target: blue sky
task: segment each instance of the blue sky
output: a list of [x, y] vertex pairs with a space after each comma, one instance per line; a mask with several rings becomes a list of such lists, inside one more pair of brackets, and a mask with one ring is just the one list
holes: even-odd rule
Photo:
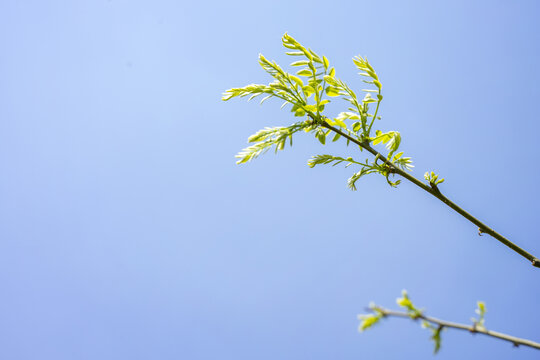
[[[337, 167], [308, 168], [305, 161], [314, 154], [354, 155], [353, 150], [334, 144], [324, 148], [311, 136], [297, 136], [294, 147], [237, 167], [234, 157], [252, 133], [265, 126], [287, 125], [296, 120], [274, 100], [263, 104], [219, 100], [224, 89], [271, 81], [256, 62], [259, 53], [286, 65], [280, 38], [285, 31], [330, 60], [340, 77], [356, 90], [364, 88], [350, 59], [355, 55], [367, 56], [383, 82], [380, 129], [401, 131], [403, 151], [414, 159], [416, 177], [431, 169], [447, 179], [440, 189], [453, 200], [532, 253], [540, 255], [536, 225], [540, 208], [535, 159], [537, 152], [540, 42], [539, 7], [535, 1], [387, 1], [311, 2], [47, 1], [3, 0], [0, 4], [0, 247], [0, 358], [7, 359], [353, 359], [433, 358], [428, 332], [408, 320], [389, 320], [366, 333], [357, 333], [357, 316], [371, 300], [391, 308], [404, 287], [416, 304], [434, 316], [468, 323], [478, 299], [487, 303], [486, 327], [538, 341], [540, 271], [488, 236], [479, 237], [474, 226], [410, 183], [393, 190], [378, 176], [361, 179], [356, 193], [347, 189], [346, 180], [354, 170]], [[447, 330], [438, 358], [538, 359], [538, 352], [479, 336]], [[331, 116], [342, 110], [341, 103], [329, 108]]]

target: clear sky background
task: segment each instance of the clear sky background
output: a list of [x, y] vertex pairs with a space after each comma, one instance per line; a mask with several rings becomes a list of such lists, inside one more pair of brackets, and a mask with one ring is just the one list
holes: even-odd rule
[[[407, 182], [394, 190], [378, 175], [359, 180], [357, 193], [347, 189], [346, 180], [354, 170], [337, 167], [308, 168], [305, 161], [314, 154], [354, 155], [354, 150], [335, 144], [323, 148], [312, 136], [297, 136], [294, 147], [237, 167], [234, 157], [252, 133], [265, 126], [287, 125], [296, 120], [274, 100], [261, 105], [240, 100], [220, 102], [221, 93], [227, 88], [271, 81], [256, 62], [259, 53], [286, 65], [280, 38], [285, 31], [331, 60], [339, 76], [357, 91], [364, 87], [350, 59], [357, 54], [367, 56], [379, 74], [384, 92], [379, 129], [401, 131], [403, 151], [415, 161], [415, 177], [433, 169], [447, 179], [440, 189], [459, 204], [531, 252], [540, 256], [538, 165], [540, 50], [539, 6], [537, 1], [268, 1], [264, 2], [100, 1], [0, 1], [0, 359], [362, 359], [433, 358], [429, 333], [411, 321], [392, 318], [366, 333], [357, 333], [357, 317], [371, 300], [392, 308], [403, 287], [429, 315], [469, 323], [478, 299], [486, 302], [488, 328], [540, 341], [540, 271], [489, 236], [478, 237], [476, 228], [432, 197]], [[438, 359], [538, 359], [540, 352], [469, 333], [446, 331]], [[339, 102], [328, 115], [336, 115], [346, 104]]]

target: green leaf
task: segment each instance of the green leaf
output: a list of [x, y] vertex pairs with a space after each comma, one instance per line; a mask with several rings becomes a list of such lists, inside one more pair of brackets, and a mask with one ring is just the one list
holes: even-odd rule
[[286, 52], [286, 55], [293, 56], [304, 56], [304, 53], [302, 52]]
[[304, 87], [303, 82], [299, 77], [289, 74], [289, 77], [297, 84], [301, 87]]
[[361, 119], [360, 116], [353, 112], [342, 112], [338, 115], [338, 119], [339, 118], [343, 120], [348, 119], [355, 120], [359, 120]]
[[407, 298], [398, 298], [398, 300], [396, 301], [398, 305], [403, 307], [410, 308], [412, 305], [411, 301]]
[[323, 57], [323, 62], [325, 69], [328, 69], [329, 65], [329, 63], [328, 59], [324, 56]]
[[302, 76], [312, 76], [312, 72], [308, 69], [307, 68], [303, 69], [297, 72], [297, 75]]
[[367, 93], [362, 101], [366, 104], [371, 103], [377, 102], [378, 101], [373, 98], [370, 93]]
[[234, 157], [240, 159], [235, 163], [240, 164], [245, 163], [257, 157], [262, 153], [266, 152], [271, 146], [276, 143], [272, 141], [266, 141], [250, 146], [244, 149]]
[[324, 131], [320, 129], [318, 129], [316, 133], [316, 136], [320, 143], [324, 145], [325, 145], [326, 135]]
[[[332, 167], [345, 162], [347, 167], [353, 164], [357, 164], [363, 166], [367, 165], [356, 161], [351, 157], [345, 158], [326, 154], [324, 155], [318, 155], [314, 156], [308, 161], [308, 165], [311, 167], [322, 164], [332, 164]], [[321, 130], [321, 131], [326, 137], [329, 133], [329, 131], [325, 133]]]
[[477, 308], [475, 311], [478, 316], [479, 314], [479, 318], [478, 320], [474, 318], [472, 319], [475, 325], [476, 326], [480, 327], [485, 328], [485, 314], [487, 310], [486, 309], [485, 303], [481, 301], [477, 301]]
[[378, 314], [360, 315], [359, 316], [359, 320], [361, 320], [361, 322], [359, 326], [359, 330], [360, 332], [364, 331], [369, 328], [370, 328], [379, 322], [382, 316], [381, 314], [377, 313]]
[[412, 303], [410, 299], [406, 290], [402, 290], [402, 297], [397, 299], [396, 298], [396, 303], [400, 306], [407, 308], [409, 310], [414, 310], [415, 308]]
[[328, 84], [334, 86], [338, 86], [338, 84], [336, 80], [332, 77], [328, 75], [326, 75], [325, 74], [324, 79], [327, 83]]
[[222, 100], [225, 101], [229, 100], [234, 97], [244, 97], [248, 95], [259, 94], [265, 92], [270, 93], [273, 91], [268, 86], [260, 84], [251, 84], [241, 88], [232, 88], [225, 91], [222, 96]]
[[431, 340], [435, 341], [434, 342], [434, 354], [437, 354], [440, 349], [441, 345], [441, 332], [443, 328], [444, 327], [440, 326], [432, 330], [432, 333]]
[[268, 99], [272, 97], [274, 95], [270, 94], [272, 95], [269, 95], [263, 98], [260, 102], [260, 104], [262, 104]]
[[301, 61], [297, 61], [290, 64], [292, 66], [299, 66], [308, 65], [309, 61], [307, 60], [299, 60]]
[[332, 97], [336, 97], [340, 95], [339, 89], [336, 88], [332, 86], [327, 86], [325, 90], [326, 95]]
[[337, 125], [342, 128], [346, 129], [347, 127], [346, 123], [341, 119], [339, 118], [335, 118], [334, 120]]
[[486, 311], [485, 303], [481, 301], [478, 301], [477, 304], [479, 312], [479, 314], [484, 314]]
[[313, 50], [309, 49], [308, 48], [309, 54], [311, 54], [312, 55], [311, 60], [313, 60], [314, 61], [322, 64], [322, 60], [321, 59]]
[[314, 95], [315, 91], [310, 85], [307, 85], [302, 88], [302, 89], [306, 97], [309, 98], [313, 93]]
[[385, 143], [388, 150], [390, 150], [390, 154], [393, 154], [399, 147], [401, 141], [401, 137], [398, 131], [392, 131], [385, 133], [383, 133], [378, 130], [376, 132], [377, 137], [370, 139], [373, 141], [373, 145], [376, 145], [380, 143]]
[[293, 134], [310, 126], [304, 121], [290, 125], [287, 127], [276, 127], [272, 128], [268, 127], [260, 130], [248, 138], [249, 142], [254, 144], [244, 149], [235, 157], [238, 158], [237, 164], [245, 163], [257, 157], [275, 145], [277, 151], [283, 149], [288, 138], [290, 139], [290, 143], [292, 146], [292, 138]]
[[355, 191], [357, 190], [356, 186], [356, 182], [363, 176], [376, 171], [371, 168], [369, 168], [363, 167], [361, 170], [353, 174], [348, 180], [348, 186], [350, 190]]
[[442, 179], [438, 179], [439, 175], [435, 174], [432, 170], [431, 174], [430, 172], [426, 172], [424, 175], [424, 177], [432, 186], [435, 185], [435, 186], [445, 181], [445, 179], [441, 178]]
[[317, 110], [317, 106], [315, 105], [305, 105], [304, 108], [307, 111], [312, 112], [316, 112]]
[[332, 141], [333, 142], [337, 141], [341, 136], [339, 133], [336, 133], [333, 138]]
[[310, 78], [309, 81], [309, 85], [313, 88], [318, 90], [316, 91], [321, 91], [322, 87], [321, 85], [322, 79], [316, 79]]
[[336, 68], [332, 67], [329, 72], [329, 76], [333, 78], [334, 76], [335, 78], [335, 69]]
[[285, 42], [283, 42], [283, 46], [289, 49], [296, 49], [296, 46], [293, 45]]

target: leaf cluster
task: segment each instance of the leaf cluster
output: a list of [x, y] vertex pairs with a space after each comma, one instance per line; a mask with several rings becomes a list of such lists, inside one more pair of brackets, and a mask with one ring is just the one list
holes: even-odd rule
[[[286, 52], [286, 54], [295, 57], [300, 56], [304, 59], [295, 61], [290, 65], [293, 67], [302, 67], [295, 75], [286, 71], [275, 62], [267, 59], [261, 54], [259, 54], [259, 65], [275, 80], [268, 85], [260, 84], [251, 84], [241, 88], [233, 88], [225, 91], [223, 95], [222, 100], [226, 101], [235, 97], [241, 97], [250, 96], [249, 100], [265, 93], [266, 97], [261, 102], [269, 98], [274, 97], [285, 100], [284, 105], [291, 104], [291, 112], [300, 117], [307, 115], [314, 119], [317, 118], [324, 109], [324, 105], [331, 101], [323, 101], [322, 96], [323, 88], [321, 84], [323, 82], [322, 77], [329, 71], [329, 62], [324, 56], [320, 56], [310, 49], [305, 48], [289, 35], [285, 34], [282, 39], [283, 46], [290, 50], [296, 50]], [[314, 94], [314, 101], [310, 99]]]
[[[416, 320], [423, 317], [423, 311], [414, 306], [408, 295], [407, 291], [403, 289], [402, 293], [402, 297], [397, 299], [396, 301], [398, 305], [405, 308], [407, 313], [411, 319]], [[434, 342], [434, 352], [435, 354], [440, 350], [441, 344], [441, 334], [443, 327], [438, 325], [434, 325], [428, 321], [424, 320], [422, 322], [422, 327], [431, 330], [431, 335], [430, 339]]]
[[[405, 309], [405, 313], [400, 313], [401, 316], [405, 315], [414, 320], [422, 320], [421, 325], [424, 328], [430, 330], [431, 334], [430, 338], [434, 343], [434, 353], [437, 354], [441, 347], [441, 337], [442, 331], [446, 328], [442, 324], [437, 322], [438, 320], [424, 316], [424, 311], [415, 306], [409, 296], [406, 290], [402, 290], [402, 297], [396, 299], [397, 304]], [[360, 315], [358, 317], [360, 321], [359, 331], [363, 331], [377, 324], [382, 318], [383, 318], [393, 314], [388, 311], [372, 303], [368, 306], [372, 314]], [[475, 311], [479, 318], [471, 318], [473, 325], [473, 329], [481, 329], [485, 330], [484, 321], [486, 310], [485, 304], [479, 300], [477, 303], [477, 308]]]
[[358, 319], [361, 321], [359, 327], [359, 331], [362, 332], [372, 327], [376, 324], [380, 322], [381, 319], [385, 316], [383, 312], [375, 305], [374, 304], [370, 304], [369, 309], [373, 312], [370, 314], [364, 314], [358, 315]]
[[[348, 180], [348, 187], [352, 190], [357, 190], [356, 183], [362, 176], [374, 173], [378, 173], [386, 177], [387, 180], [390, 185], [396, 187], [400, 182], [400, 180], [393, 182], [389, 180], [389, 176], [393, 173], [394, 170], [384, 163], [379, 164], [376, 159], [371, 163], [368, 158], [363, 162], [357, 161], [350, 157], [345, 158], [327, 154], [319, 155], [314, 156], [308, 161], [308, 165], [312, 168], [318, 165], [323, 165], [330, 164], [334, 166], [342, 163], [346, 163], [345, 167], [355, 164], [360, 166], [360, 170], [354, 173]], [[409, 166], [406, 158], [400, 161], [400, 157], [404, 153], [400, 153], [395, 155], [392, 161], [400, 167], [402, 163], [404, 167]]]
[[443, 178], [439, 179], [439, 175], [435, 174], [432, 170], [431, 172], [427, 172], [424, 174], [424, 178], [429, 182], [431, 186], [436, 186], [439, 184], [444, 182], [446, 180]]
[[470, 318], [473, 323], [474, 328], [480, 328], [485, 329], [485, 315], [487, 311], [486, 308], [485, 303], [481, 301], [477, 301], [477, 308], [475, 312], [479, 317], [478, 319], [474, 318]]
[[[250, 161], [274, 146], [276, 151], [284, 149], [287, 139], [292, 146], [292, 136], [300, 129], [312, 134], [323, 146], [327, 143], [326, 138], [333, 133], [332, 142], [337, 142], [342, 136], [337, 130], [346, 134], [346, 146], [350, 145], [351, 139], [369, 145], [386, 144], [387, 154], [386, 161], [379, 164], [377, 158], [370, 162], [349, 161], [347, 166], [355, 164], [360, 168], [348, 179], [348, 187], [356, 191], [356, 181], [366, 174], [377, 173], [383, 175], [391, 186], [397, 186], [401, 181], [390, 181], [389, 176], [395, 174], [395, 168], [409, 171], [413, 167], [411, 159], [398, 150], [401, 143], [401, 135], [396, 131], [383, 132], [377, 129], [371, 137], [372, 128], [376, 119], [380, 119], [378, 109], [383, 97], [381, 92], [382, 86], [377, 74], [366, 58], [355, 56], [352, 63], [360, 70], [360, 75], [366, 78], [364, 82], [375, 88], [362, 90], [365, 96], [360, 97], [344, 82], [336, 76], [336, 71], [330, 64], [328, 59], [305, 47], [286, 33], [282, 38], [282, 44], [287, 50], [286, 55], [298, 58], [290, 64], [292, 68], [298, 69], [295, 74], [286, 71], [274, 61], [270, 61], [260, 53], [259, 64], [274, 80], [268, 84], [250, 84], [244, 87], [228, 89], [221, 98], [226, 101], [235, 97], [249, 97], [250, 100], [263, 95], [261, 103], [271, 98], [284, 99], [283, 107], [290, 104], [292, 113], [297, 117], [306, 117], [303, 121], [284, 127], [265, 128], [249, 138], [249, 142], [254, 144], [242, 150], [237, 156], [239, 164]], [[328, 116], [324, 113], [326, 105], [335, 97], [340, 97], [349, 103], [349, 107], [334, 117]], [[330, 155], [317, 155], [307, 162], [310, 167], [321, 164], [340, 163], [343, 157]], [[376, 105], [375, 112], [370, 112], [370, 104]]]
[[259, 131], [248, 138], [248, 142], [254, 144], [245, 148], [235, 156], [239, 159], [236, 164], [241, 164], [249, 161], [257, 157], [261, 154], [269, 150], [274, 145], [276, 153], [279, 150], [283, 150], [288, 139], [291, 147], [293, 143], [293, 134], [305, 128], [309, 125], [304, 122], [299, 122], [286, 127], [272, 127], [274, 128], [267, 127]]

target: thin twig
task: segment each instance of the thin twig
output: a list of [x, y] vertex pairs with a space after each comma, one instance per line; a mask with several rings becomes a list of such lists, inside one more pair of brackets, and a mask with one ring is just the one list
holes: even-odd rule
[[433, 324], [443, 327], [469, 331], [469, 332], [482, 334], [510, 342], [516, 347], [520, 345], [531, 347], [540, 350], [540, 343], [525, 339], [486, 329], [480, 326], [468, 325], [442, 320], [421, 314], [415, 316], [415, 318], [411, 317], [411, 315], [406, 312], [395, 311], [377, 306], [370, 308], [370, 310], [380, 312], [385, 317], [396, 317], [415, 319], [421, 319]]
[[458, 213], [477, 226], [480, 232], [488, 234], [530, 261], [533, 266], [540, 268], [540, 259], [539, 259], [515, 244], [486, 225], [463, 209], [443, 195], [436, 186], [433, 187], [429, 186], [396, 166], [391, 162], [370, 146], [369, 142], [366, 141], [362, 142], [349, 135], [337, 128], [330, 125], [324, 121], [320, 125], [331, 130], [358, 145], [380, 159], [383, 162], [392, 169], [392, 172], [398, 174], [437, 198]]

